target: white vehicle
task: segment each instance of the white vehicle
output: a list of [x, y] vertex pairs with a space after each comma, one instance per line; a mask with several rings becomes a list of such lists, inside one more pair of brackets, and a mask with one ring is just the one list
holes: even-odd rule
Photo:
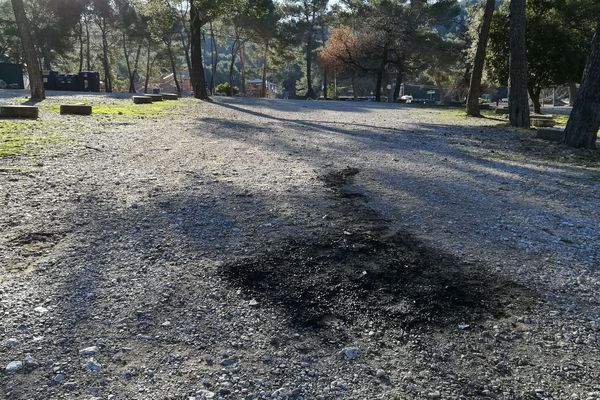
[[413, 96], [411, 95], [404, 95], [400, 97], [401, 102], [404, 103], [411, 104], [413, 100]]

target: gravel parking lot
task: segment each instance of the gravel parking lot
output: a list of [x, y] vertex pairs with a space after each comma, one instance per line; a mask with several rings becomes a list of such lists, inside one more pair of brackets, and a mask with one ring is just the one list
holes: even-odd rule
[[[462, 118], [457, 110], [359, 102], [281, 101], [220, 98], [209, 104], [186, 98], [151, 112], [130, 112], [129, 99], [93, 95], [83, 100], [118, 111], [86, 117], [57, 115], [56, 104], [74, 99], [59, 93], [42, 103], [41, 120], [33, 127], [39, 135], [61, 135], [61, 140], [29, 148], [18, 156], [0, 157], [0, 384], [0, 398], [15, 399], [496, 399], [600, 399], [600, 212], [600, 159], [596, 151], [572, 151], [534, 138], [534, 133], [503, 128], [500, 120]], [[4, 92], [2, 102], [18, 102], [23, 92]]]

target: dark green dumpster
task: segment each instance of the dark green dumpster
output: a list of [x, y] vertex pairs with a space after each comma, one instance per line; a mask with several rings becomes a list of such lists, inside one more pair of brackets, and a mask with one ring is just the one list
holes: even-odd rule
[[5, 63], [0, 63], [0, 79], [5, 83], [1, 86], [6, 86], [6, 88], [13, 89], [24, 89], [23, 70], [23, 64]]

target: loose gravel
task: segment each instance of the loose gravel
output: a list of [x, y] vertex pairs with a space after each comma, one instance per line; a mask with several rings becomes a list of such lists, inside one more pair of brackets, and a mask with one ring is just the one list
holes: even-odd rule
[[[59, 116], [53, 107], [42, 106], [40, 129], [63, 135], [69, 140], [31, 149], [19, 156], [0, 158], [0, 368], [0, 398], [15, 399], [536, 399], [600, 399], [600, 252], [597, 242], [599, 232], [600, 164], [597, 151], [574, 151], [533, 138], [533, 133], [502, 128], [502, 121], [461, 118], [456, 111], [370, 103], [219, 99], [209, 104], [184, 98], [156, 115]], [[117, 98], [89, 96], [91, 104], [128, 102]], [[44, 106], [69, 101], [69, 96], [46, 99]]]

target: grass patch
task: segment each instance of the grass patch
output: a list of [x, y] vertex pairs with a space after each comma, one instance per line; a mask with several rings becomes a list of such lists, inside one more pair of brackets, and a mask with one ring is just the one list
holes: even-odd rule
[[567, 124], [569, 117], [568, 115], [553, 115], [554, 120], [556, 121], [558, 125], [563, 125], [563, 126]]
[[53, 130], [48, 130], [48, 123], [44, 121], [2, 120], [0, 127], [0, 157], [7, 157], [19, 155], [24, 152], [28, 152], [45, 145], [52, 144], [65, 143], [73, 140]]
[[[412, 108], [434, 114], [435, 122], [449, 122], [453, 121], [455, 122], [469, 118], [466, 114], [465, 107], [456, 105], [443, 105], [421, 104], [410, 105]], [[483, 117], [492, 120], [500, 122], [504, 122], [506, 119], [504, 116], [495, 114], [495, 110], [491, 109], [482, 109], [480, 112]]]
[[164, 113], [166, 110], [174, 108], [175, 104], [171, 102], [157, 102], [149, 104], [134, 104], [132, 101], [129, 105], [124, 102], [120, 104], [110, 105], [97, 105], [93, 106], [93, 113], [107, 115], [128, 115], [132, 116], [141, 115], [155, 115]]
[[[93, 114], [100, 115], [117, 116], [121, 115], [126, 116], [140, 116], [159, 115], [164, 113], [168, 110], [176, 107], [179, 102], [169, 101], [156, 102], [149, 104], [134, 104], [131, 99], [115, 100], [108, 102], [104, 99], [97, 99], [102, 101], [98, 101], [93, 98], [71, 98], [66, 101], [61, 102], [65, 104], [70, 104], [83, 103], [92, 105], [93, 109]], [[60, 104], [44, 104], [40, 107], [44, 110], [54, 112], [60, 112]]]

